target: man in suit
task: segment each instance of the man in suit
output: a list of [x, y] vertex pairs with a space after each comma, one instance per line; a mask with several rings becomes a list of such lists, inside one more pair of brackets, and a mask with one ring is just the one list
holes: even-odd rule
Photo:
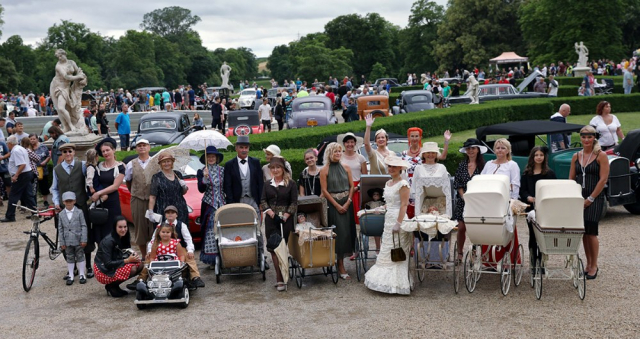
[[[224, 167], [224, 191], [226, 198], [226, 203], [244, 203], [253, 207], [258, 215], [259, 220], [261, 221], [261, 214], [259, 208], [264, 183], [262, 171], [259, 159], [248, 156], [250, 147], [249, 136], [238, 136], [235, 148], [238, 156], [228, 161], [227, 161]], [[260, 232], [258, 239], [260, 250], [264, 254], [264, 242], [262, 238], [262, 232]]]

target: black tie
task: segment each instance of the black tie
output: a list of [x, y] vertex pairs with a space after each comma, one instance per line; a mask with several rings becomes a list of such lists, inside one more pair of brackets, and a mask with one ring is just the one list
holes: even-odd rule
[[241, 164], [243, 164], [243, 165], [248, 161], [246, 159], [242, 159], [241, 161], [240, 159]]

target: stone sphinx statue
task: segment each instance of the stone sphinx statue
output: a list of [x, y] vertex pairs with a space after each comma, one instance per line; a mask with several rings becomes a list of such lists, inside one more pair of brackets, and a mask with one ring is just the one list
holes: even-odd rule
[[62, 129], [65, 134], [70, 133], [74, 133], [82, 135], [88, 134], [81, 107], [82, 90], [87, 84], [87, 77], [74, 61], [67, 59], [66, 51], [62, 49], [57, 49], [55, 55], [58, 59], [55, 69], [55, 75], [50, 84], [50, 95], [55, 108], [62, 123]]

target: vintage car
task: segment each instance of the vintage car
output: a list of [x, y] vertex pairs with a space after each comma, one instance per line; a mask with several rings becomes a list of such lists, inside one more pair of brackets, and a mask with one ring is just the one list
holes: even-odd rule
[[186, 113], [178, 112], [157, 112], [152, 113], [148, 113], [142, 116], [139, 121], [137, 133], [131, 142], [131, 147], [135, 147], [136, 141], [141, 138], [147, 139], [152, 146], [175, 144], [180, 142], [188, 135], [192, 132], [200, 129], [199, 127], [191, 126], [189, 118]]
[[[189, 214], [189, 224], [188, 226], [194, 242], [201, 242], [203, 235], [201, 229], [200, 211], [203, 194], [198, 191], [196, 175], [198, 169], [205, 166], [199, 162], [199, 156], [191, 155], [192, 161], [180, 171], [188, 187], [188, 190], [184, 197], [187, 203]], [[118, 189], [122, 215], [126, 218], [128, 222], [133, 223], [131, 212], [131, 194], [124, 181]], [[138, 156], [132, 155], [125, 158], [123, 162], [127, 163]], [[151, 152], [150, 155], [153, 155], [157, 152]]]
[[398, 80], [397, 78], [379, 78], [378, 80], [377, 78], [373, 85], [376, 86], [376, 87], [381, 85], [381, 82], [386, 80], [390, 87], [400, 87], [402, 86]]
[[[530, 151], [536, 144], [551, 145], [550, 141], [551, 135], [555, 134], [579, 132], [583, 125], [545, 121], [530, 120], [504, 123], [490, 126], [486, 126], [476, 129], [477, 138], [491, 149], [484, 156], [486, 160], [495, 159], [495, 154], [491, 151], [495, 141], [488, 140], [487, 136], [507, 136], [512, 146], [512, 157], [518, 164], [522, 172], [525, 169]], [[638, 162], [640, 155], [640, 130], [630, 131], [621, 144], [608, 153], [610, 168], [609, 178], [605, 190], [605, 195], [609, 206], [623, 205], [626, 210], [634, 214], [640, 214], [640, 198]], [[566, 179], [569, 175], [573, 155], [581, 149], [579, 142], [574, 142], [568, 149], [558, 150], [549, 154], [549, 166], [555, 173], [558, 178]], [[606, 213], [606, 204], [602, 215]]]
[[393, 106], [393, 114], [395, 115], [403, 113], [417, 112], [432, 109], [436, 106], [433, 103], [432, 95], [433, 96], [432, 92], [427, 90], [412, 90], [408, 91], [403, 91], [400, 95], [399, 99], [400, 103], [399, 106]]
[[246, 89], [242, 91], [241, 91], [238, 99], [238, 103], [241, 109], [249, 109], [253, 107], [256, 100], [256, 90], [254, 89]]
[[389, 97], [384, 95], [364, 95], [356, 98], [358, 114], [361, 118], [361, 120], [364, 120], [366, 115], [371, 114], [375, 118], [390, 116], [389, 101]]
[[[497, 84], [479, 85], [479, 101], [482, 102], [496, 100], [504, 100], [528, 98], [535, 98], [548, 97], [548, 93], [530, 92], [525, 92], [525, 90], [530, 83], [542, 75], [539, 71], [535, 71], [525, 79], [523, 81], [517, 88], [510, 84]], [[450, 97], [448, 100], [450, 104], [471, 103], [471, 91], [469, 88], [464, 94], [458, 97]]]
[[331, 101], [328, 97], [315, 95], [301, 98], [294, 99], [292, 103], [291, 115], [287, 121], [288, 128], [299, 128], [323, 126], [338, 123], [333, 110]]
[[263, 133], [263, 126], [260, 121], [259, 112], [256, 110], [241, 110], [237, 111], [230, 111], [227, 115], [227, 130], [225, 134], [228, 137], [233, 136], [255, 134], [259, 134]]

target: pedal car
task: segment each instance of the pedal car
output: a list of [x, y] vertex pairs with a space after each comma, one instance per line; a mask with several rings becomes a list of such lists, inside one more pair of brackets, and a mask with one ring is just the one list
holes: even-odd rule
[[158, 260], [150, 262], [147, 267], [148, 271], [148, 278], [146, 282], [140, 281], [136, 287], [136, 299], [134, 302], [139, 310], [145, 309], [147, 305], [160, 304], [177, 304], [182, 308], [188, 307], [189, 303], [189, 290], [187, 284], [183, 278], [183, 274], [187, 268], [186, 263], [182, 262], [173, 254], [167, 255], [159, 255]]

